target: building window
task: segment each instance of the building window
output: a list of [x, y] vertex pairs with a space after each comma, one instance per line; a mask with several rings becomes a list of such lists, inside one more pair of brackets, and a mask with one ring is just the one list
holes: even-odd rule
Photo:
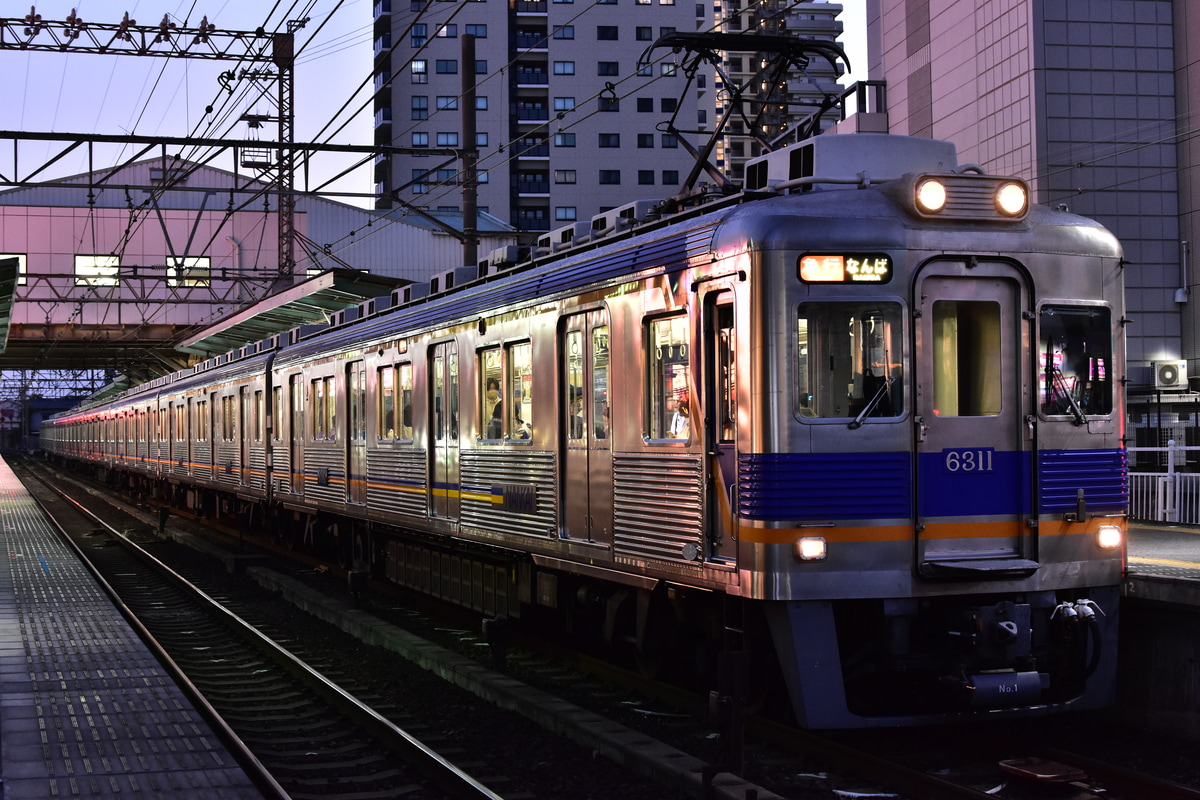
[[459, 136], [457, 132], [438, 132], [436, 138], [438, 148], [439, 147], [457, 147], [459, 143]]
[[620, 72], [619, 67], [619, 62], [603, 61], [598, 63], [598, 70], [597, 74], [600, 76], [619, 76]]
[[553, 101], [553, 106], [555, 111], [564, 111], [573, 109], [575, 106], [575, 97], [555, 97]]
[[458, 111], [458, 98], [453, 96], [437, 96], [436, 101], [436, 108], [439, 110], [449, 110]]
[[645, 113], [646, 112], [654, 112], [653, 98], [638, 97], [637, 100], [637, 111]]
[[673, 63], [667, 63], [665, 62], [660, 65], [660, 72], [662, 76], [675, 76], [677, 73], [677, 66]]
[[415, 84], [424, 84], [428, 83], [427, 61], [423, 59], [412, 60], [410, 68], [411, 76], [411, 82]]
[[619, 111], [619, 99], [614, 97], [602, 97], [604, 96], [598, 98], [598, 111], [605, 112], [615, 112]]
[[637, 144], [638, 148], [654, 148], [654, 134], [638, 134]]
[[427, 25], [422, 23], [417, 23], [412, 26], [411, 32], [410, 43], [413, 48], [423, 47], [427, 41]]
[[411, 100], [412, 113], [410, 117], [414, 120], [423, 120], [428, 118], [428, 96], [413, 96]]
[[553, 67], [555, 75], [575, 75], [575, 61], [555, 61]]
[[429, 189], [429, 185], [425, 180], [428, 176], [430, 170], [424, 169], [413, 169], [411, 186], [414, 194], [426, 193]]
[[429, 134], [426, 132], [413, 132], [411, 136], [412, 147], [416, 148], [427, 147], [429, 146]]
[[440, 38], [457, 38], [457, 24], [447, 24], [438, 30], [436, 35]]
[[598, 143], [599, 147], [604, 148], [620, 148], [620, 133], [600, 133]]
[[660, 98], [661, 113], [671, 113], [677, 110], [677, 98]]
[[661, 147], [665, 149], [673, 149], [678, 147], [678, 140], [675, 134], [661, 134]]
[[577, 211], [576, 207], [559, 206], [555, 208], [555, 217], [556, 221], [575, 221], [577, 218]]
[[453, 59], [438, 59], [435, 63], [435, 69], [437, 74], [458, 74], [458, 67], [457, 60]]
[[678, 170], [663, 170], [662, 177], [662, 185], [679, 185], [679, 174]]
[[75, 257], [75, 284], [85, 286], [118, 286], [119, 257], [110, 255], [100, 256], [83, 255]]
[[557, 133], [554, 137], [554, 143], [556, 147], [576, 147], [576, 133]]
[[476, 110], [488, 110], [488, 96], [477, 96], [475, 103]]
[[655, 181], [655, 175], [654, 170], [638, 170], [638, 185], [654, 185]]
[[16, 258], [18, 261], [18, 270], [17, 268], [18, 278], [17, 285], [27, 285], [27, 279], [26, 274], [27, 270], [25, 254], [0, 254], [0, 260], [11, 258]]
[[599, 183], [603, 185], [618, 185], [621, 183], [620, 176], [620, 170], [599, 170]]
[[476, 37], [477, 38], [487, 38], [487, 24], [465, 24], [465, 33]]
[[475, 60], [475, 75], [486, 75], [488, 72], [488, 62], [485, 60]]
[[570, 169], [556, 169], [554, 172], [554, 180], [556, 184], [575, 184], [577, 176], [576, 170]]
[[487, 147], [489, 139], [488, 137], [488, 133], [485, 132], [481, 133], [476, 133], [476, 147]]
[[653, 41], [653, 29], [649, 26], [637, 26], [635, 30], [635, 39], [638, 41]]
[[617, 41], [619, 37], [618, 32], [618, 26], [601, 25], [597, 27], [597, 41]]
[[573, 40], [575, 37], [574, 26], [570, 25], [561, 26], [555, 27], [553, 31], [553, 38], [563, 40]]

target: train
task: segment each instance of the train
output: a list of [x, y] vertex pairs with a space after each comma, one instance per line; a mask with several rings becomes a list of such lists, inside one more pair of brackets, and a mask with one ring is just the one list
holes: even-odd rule
[[802, 728], [847, 729], [998, 719], [1105, 708], [1115, 696], [1119, 586], [1124, 573], [1128, 478], [1124, 431], [1123, 253], [1116, 236], [1091, 219], [1031, 202], [1028, 183], [960, 163], [954, 144], [922, 137], [856, 133], [819, 135], [751, 160], [737, 192], [697, 192], [693, 202], [637, 201], [544, 234], [528, 247], [501, 247], [472, 267], [365, 302], [322, 325], [300, 326], [110, 397], [85, 402], [43, 424], [40, 445], [50, 458], [89, 466], [114, 483], [164, 498], [176, 507], [265, 532], [369, 580], [388, 581], [474, 609], [486, 619], [556, 623], [592, 650], [623, 655], [649, 673], [695, 675], [716, 694], [762, 695]]

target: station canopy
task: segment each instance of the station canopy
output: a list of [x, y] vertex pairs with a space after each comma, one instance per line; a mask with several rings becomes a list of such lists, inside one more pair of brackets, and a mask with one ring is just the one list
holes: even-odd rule
[[350, 269], [332, 269], [243, 309], [175, 345], [176, 350], [205, 358], [218, 355], [302, 325], [327, 322], [335, 312], [355, 306], [368, 299], [390, 295], [393, 290], [408, 285], [410, 281], [384, 277]]

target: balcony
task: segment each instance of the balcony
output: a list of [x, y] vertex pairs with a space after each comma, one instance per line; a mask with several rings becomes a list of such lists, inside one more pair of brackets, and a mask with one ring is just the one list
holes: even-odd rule
[[518, 86], [548, 86], [548, 76], [544, 69], [524, 69], [518, 68], [516, 71], [516, 81]]
[[516, 192], [521, 195], [548, 195], [550, 191], [550, 182], [545, 179], [540, 180], [518, 180], [514, 181], [514, 187]]
[[548, 158], [550, 154], [550, 147], [547, 141], [539, 139], [527, 139], [520, 139], [512, 148], [517, 158]]
[[543, 1], [539, 2], [532, 0], [517, 0], [514, 4], [514, 10], [519, 14], [538, 14], [545, 15], [547, 12], [547, 3]]
[[544, 107], [518, 107], [516, 110], [516, 117], [518, 121], [549, 121], [549, 111]]
[[517, 33], [515, 45], [518, 50], [533, 50], [546, 51], [548, 47], [547, 39], [544, 33], [526, 33]]
[[391, 0], [376, 0], [373, 6], [373, 18], [376, 20], [390, 16], [391, 12]]

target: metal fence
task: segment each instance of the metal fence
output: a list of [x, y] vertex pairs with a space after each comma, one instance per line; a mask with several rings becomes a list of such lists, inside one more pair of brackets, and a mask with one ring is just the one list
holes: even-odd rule
[[1134, 521], [1200, 525], [1200, 472], [1180, 472], [1177, 468], [1184, 465], [1190, 460], [1194, 463], [1200, 454], [1200, 447], [1176, 445], [1172, 439], [1165, 447], [1128, 447], [1131, 465], [1143, 460], [1138, 454], [1149, 456], [1150, 461], [1165, 465], [1165, 471], [1133, 471], [1129, 472], [1130, 492], [1129, 518]]

